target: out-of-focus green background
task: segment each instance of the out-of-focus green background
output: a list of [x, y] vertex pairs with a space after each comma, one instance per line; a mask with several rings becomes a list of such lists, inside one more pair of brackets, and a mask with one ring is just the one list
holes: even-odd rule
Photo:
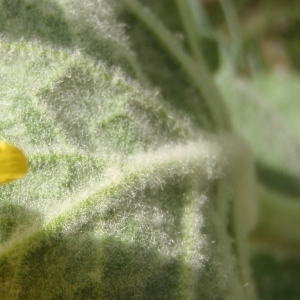
[[[200, 0], [208, 21], [209, 26], [217, 40], [223, 61], [221, 65], [226, 65], [235, 70], [231, 73], [224, 72], [219, 81], [230, 109], [236, 129], [250, 142], [256, 156], [257, 175], [263, 184], [270, 187], [279, 192], [279, 195], [289, 195], [296, 201], [300, 201], [300, 179], [299, 174], [300, 160], [300, 79], [299, 75], [300, 67], [300, 1], [288, 0], [240, 0], [232, 1]], [[262, 300], [285, 299], [300, 299], [300, 259], [296, 257], [288, 257], [271, 249], [267, 251], [254, 247], [252, 259], [253, 273], [255, 277], [259, 296]], [[234, 78], [227, 74], [234, 74]]]
[[227, 52], [228, 58], [231, 58], [231, 62], [239, 73], [245, 75], [254, 75], [260, 72], [268, 71], [278, 73], [288, 73], [299, 72], [300, 68], [300, 44], [299, 37], [300, 15], [299, 13], [300, 5], [299, 1], [293, 0], [264, 0], [260, 1], [250, 0], [221, 1], [215, 0], [203, 0], [199, 1], [207, 13], [210, 26], [217, 35], [223, 51]]

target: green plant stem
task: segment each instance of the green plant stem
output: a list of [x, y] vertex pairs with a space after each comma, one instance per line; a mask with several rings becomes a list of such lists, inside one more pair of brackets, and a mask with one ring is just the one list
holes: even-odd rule
[[231, 45], [230, 54], [232, 58], [234, 65], [238, 64], [237, 63], [238, 57], [240, 50], [240, 35], [238, 30], [239, 26], [237, 19], [237, 16], [236, 11], [234, 5], [231, 1], [232, 0], [219, 0], [220, 5], [222, 9], [227, 25], [230, 36], [231, 41], [230, 42]]
[[129, 10], [151, 30], [174, 58], [179, 62], [184, 71], [185, 71], [206, 101], [208, 107], [215, 123], [217, 131], [230, 130], [232, 129], [226, 107], [218, 88], [206, 66], [203, 58], [199, 57], [197, 62], [193, 59], [185, 52], [180, 44], [165, 27], [152, 13], [150, 10], [145, 8], [137, 0], [122, 0]]
[[210, 37], [214, 35], [209, 19], [206, 12], [203, 7], [203, 3], [201, 1], [195, 0], [189, 0], [188, 2], [192, 17], [193, 17], [193, 22], [195, 23], [197, 36], [199, 37], [206, 36]]
[[187, 4], [187, 1], [175, 0], [174, 1], [176, 2], [181, 18], [185, 31], [189, 45], [190, 46], [193, 57], [198, 61], [202, 61], [203, 59], [201, 51], [199, 44], [197, 32], [195, 27], [193, 15], [191, 13], [190, 8]]

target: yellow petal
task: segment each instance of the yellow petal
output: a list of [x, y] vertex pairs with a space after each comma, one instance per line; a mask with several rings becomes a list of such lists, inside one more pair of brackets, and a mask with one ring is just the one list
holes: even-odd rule
[[20, 149], [15, 146], [5, 142], [0, 142], [0, 184], [9, 182], [23, 177], [27, 172], [28, 168], [28, 164], [24, 154]]

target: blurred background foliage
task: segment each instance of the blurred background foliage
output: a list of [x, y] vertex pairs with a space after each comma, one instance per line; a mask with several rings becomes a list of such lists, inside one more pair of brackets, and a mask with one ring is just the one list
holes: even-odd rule
[[[215, 48], [219, 49], [219, 61], [218, 70], [227, 65], [233, 72], [221, 76], [220, 84], [231, 114], [236, 130], [250, 142], [255, 154], [258, 180], [266, 186], [278, 191], [282, 196], [282, 200], [287, 201], [293, 200], [300, 201], [300, 179], [299, 175], [300, 159], [300, 125], [299, 121], [300, 105], [300, 82], [299, 78], [300, 64], [300, 1], [291, 0], [190, 0], [191, 5], [199, 7], [196, 11], [198, 23], [206, 26], [206, 32], [215, 42]], [[256, 282], [259, 299], [300, 299], [299, 281], [300, 277], [300, 260], [298, 256], [289, 257], [275, 251], [271, 252], [264, 249], [253, 247], [252, 263], [253, 273]], [[284, 198], [288, 195], [293, 198]], [[234, 77], [228, 79], [233, 73]], [[215, 50], [208, 53], [216, 53]]]
[[190, 0], [191, 4], [195, 6], [195, 1], [198, 1], [198, 7], [203, 10], [198, 15], [202, 20], [202, 24], [206, 23], [212, 34], [217, 38], [223, 58], [230, 61], [239, 73], [245, 75], [253, 75], [260, 71], [291, 72], [298, 72], [300, 69], [300, 39], [299, 35], [300, 21], [300, 2], [295, 0], [265, 0], [261, 1], [255, 0]]
[[249, 142], [255, 154], [257, 175], [259, 180], [267, 186], [286, 195], [300, 198], [300, 124], [299, 119], [300, 103], [299, 99], [300, 89], [300, 38], [299, 34], [300, 22], [300, 1], [266, 0], [261, 1], [239, 0], [189, 0], [198, 31], [203, 54], [211, 70], [217, 74], [218, 81], [230, 113], [235, 130]]

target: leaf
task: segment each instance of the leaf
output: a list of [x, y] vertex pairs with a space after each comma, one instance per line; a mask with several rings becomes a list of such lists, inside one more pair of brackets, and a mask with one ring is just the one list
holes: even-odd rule
[[266, 74], [256, 78], [252, 85], [248, 81], [239, 79], [229, 74], [225, 69], [219, 76], [219, 81], [227, 101], [236, 130], [247, 139], [255, 153], [257, 164], [257, 170], [259, 178], [267, 185], [286, 194], [299, 197], [300, 167], [299, 163], [300, 155], [300, 142], [299, 123], [297, 113], [300, 110], [298, 98], [294, 96], [298, 94], [299, 78], [295, 77], [279, 78]]

